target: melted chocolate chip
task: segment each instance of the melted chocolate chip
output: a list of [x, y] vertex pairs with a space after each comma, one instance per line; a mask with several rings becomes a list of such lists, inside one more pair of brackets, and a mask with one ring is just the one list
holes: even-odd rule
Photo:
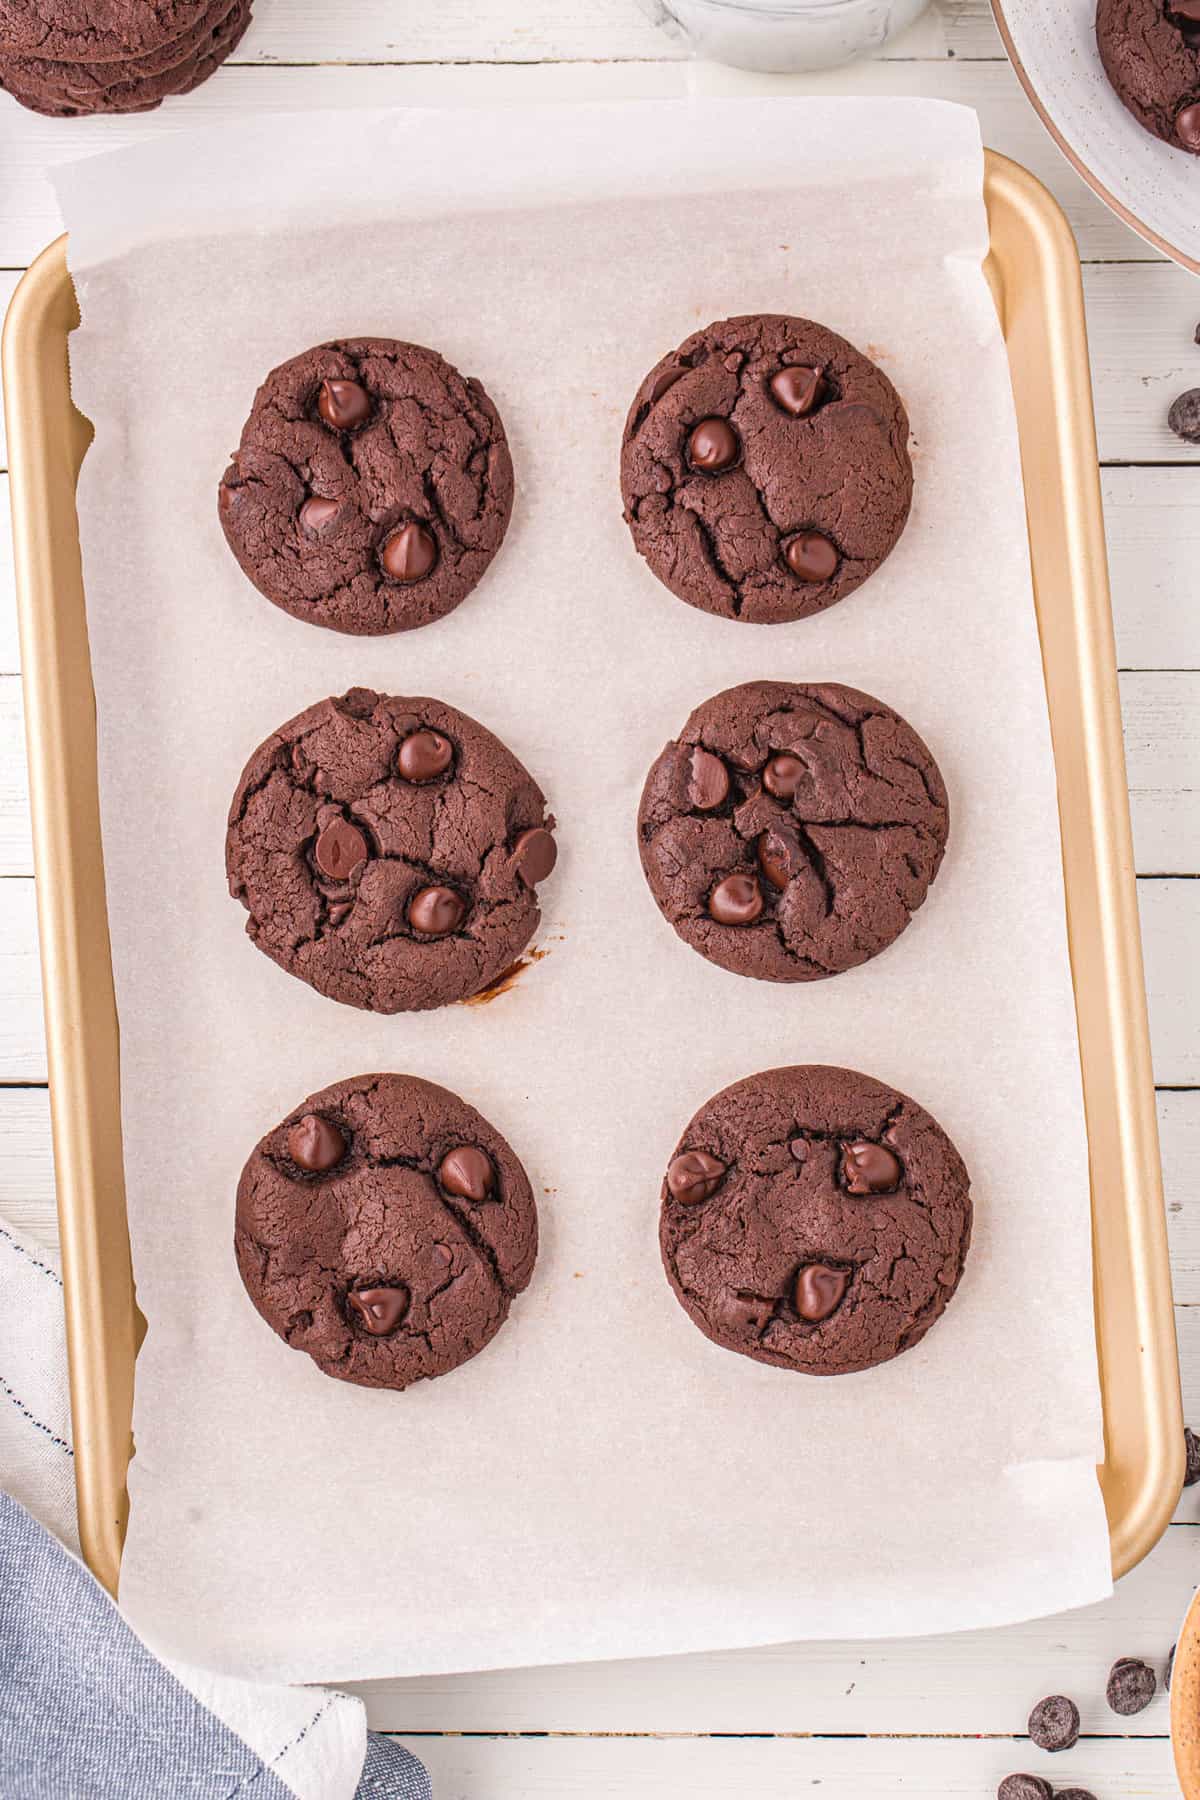
[[735, 874], [726, 877], [713, 888], [708, 900], [708, 912], [716, 922], [726, 925], [740, 926], [752, 924], [761, 917], [764, 906], [762, 891], [757, 882], [751, 875]]
[[686, 371], [683, 367], [675, 366], [662, 371], [655, 379], [650, 389], [649, 399], [652, 404], [657, 402], [683, 375]]
[[420, 889], [412, 896], [408, 911], [408, 921], [413, 931], [425, 937], [443, 936], [455, 931], [466, 917], [467, 907], [465, 901], [454, 889], [439, 884]]
[[779, 892], [786, 888], [795, 870], [793, 856], [790, 848], [780, 832], [769, 828], [760, 835], [757, 846], [757, 858], [759, 867], [765, 879]]
[[711, 474], [720, 472], [734, 465], [739, 458], [740, 448], [737, 436], [726, 420], [714, 417], [701, 420], [690, 433], [687, 446], [687, 460], [693, 469]]
[[527, 886], [533, 887], [548, 877], [555, 867], [557, 859], [557, 846], [552, 833], [544, 827], [537, 827], [521, 832], [515, 841], [512, 854], [518, 873]]
[[410, 1301], [409, 1291], [404, 1285], [396, 1284], [351, 1290], [346, 1297], [347, 1310], [353, 1315], [353, 1321], [372, 1336], [386, 1336], [395, 1331], [407, 1313]]
[[783, 800], [789, 800], [793, 798], [806, 772], [806, 764], [798, 757], [785, 752], [771, 758], [763, 772], [763, 786], [773, 797]]
[[1191, 152], [1200, 151], [1200, 102], [1194, 102], [1181, 108], [1175, 116], [1174, 124], [1175, 134], [1180, 144]]
[[479, 1204], [492, 1196], [496, 1181], [494, 1165], [485, 1152], [474, 1146], [465, 1145], [453, 1148], [443, 1157], [438, 1170], [438, 1181], [446, 1192]]
[[438, 560], [438, 544], [432, 533], [423, 525], [415, 521], [409, 521], [390, 534], [384, 542], [380, 552], [380, 562], [385, 572], [392, 580], [405, 585], [420, 581], [430, 574]]
[[698, 810], [712, 810], [721, 805], [728, 795], [730, 786], [728, 770], [720, 757], [701, 747], [694, 747], [691, 753], [687, 791], [689, 803]]
[[339, 379], [322, 380], [318, 397], [318, 410], [325, 423], [335, 430], [348, 431], [360, 426], [369, 418], [371, 411], [370, 397], [364, 388], [353, 380]]
[[848, 1192], [855, 1195], [877, 1194], [895, 1191], [901, 1180], [902, 1166], [898, 1158], [884, 1145], [867, 1140], [842, 1145], [842, 1175]]
[[308, 532], [315, 535], [320, 534], [340, 513], [341, 507], [338, 501], [322, 497], [312, 496], [301, 506], [298, 517], [301, 526]]
[[794, 1285], [793, 1300], [796, 1311], [806, 1322], [819, 1323], [831, 1316], [842, 1302], [850, 1282], [850, 1272], [844, 1268], [818, 1263], [802, 1265], [797, 1272]]
[[332, 881], [342, 882], [350, 880], [362, 867], [368, 859], [368, 843], [362, 831], [345, 819], [335, 818], [319, 832], [313, 847], [313, 859], [320, 873]]
[[793, 536], [784, 544], [784, 558], [791, 572], [801, 581], [815, 585], [832, 579], [839, 565], [839, 555], [833, 543], [820, 532], [806, 531]]
[[668, 1169], [666, 1179], [668, 1191], [674, 1199], [684, 1204], [695, 1204], [708, 1199], [717, 1190], [726, 1173], [726, 1165], [704, 1150], [684, 1151], [674, 1158]]
[[307, 1114], [289, 1128], [286, 1140], [288, 1157], [297, 1168], [309, 1173], [325, 1173], [341, 1162], [346, 1154], [347, 1140], [337, 1126], [319, 1114]]
[[785, 412], [797, 418], [810, 416], [818, 407], [826, 395], [826, 384], [819, 368], [800, 365], [788, 365], [775, 374], [769, 384], [772, 397]]
[[397, 771], [403, 779], [415, 784], [430, 782], [447, 771], [453, 760], [453, 747], [449, 739], [432, 729], [422, 729], [411, 733], [401, 741], [396, 759]]

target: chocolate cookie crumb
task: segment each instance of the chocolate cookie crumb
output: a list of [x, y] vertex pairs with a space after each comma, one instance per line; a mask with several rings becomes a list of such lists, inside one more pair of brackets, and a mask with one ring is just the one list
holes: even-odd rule
[[1132, 1658], [1122, 1658], [1115, 1662], [1110, 1672], [1106, 1688], [1106, 1699], [1111, 1710], [1121, 1716], [1133, 1716], [1145, 1710], [1153, 1699], [1157, 1685], [1155, 1673], [1143, 1660]]
[[1039, 1701], [1028, 1716], [1028, 1736], [1038, 1747], [1052, 1754], [1072, 1748], [1078, 1739], [1080, 1727], [1080, 1714], [1074, 1702], [1062, 1695], [1052, 1695]]

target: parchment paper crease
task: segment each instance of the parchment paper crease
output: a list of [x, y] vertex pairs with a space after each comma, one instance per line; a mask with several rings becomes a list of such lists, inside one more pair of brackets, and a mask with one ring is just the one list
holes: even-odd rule
[[[98, 428], [80, 483], [80, 515], [99, 720], [108, 895], [119, 1006], [129, 1207], [138, 1295], [150, 1327], [138, 1364], [131, 1522], [120, 1591], [135, 1624], [178, 1657], [296, 1679], [362, 1677], [735, 1646], [799, 1637], [909, 1634], [1008, 1621], [1094, 1600], [1109, 1590], [1108, 1536], [1093, 1467], [1102, 1447], [1092, 1320], [1087, 1173], [1052, 771], [1005, 354], [979, 264], [987, 241], [975, 115], [940, 104], [877, 98], [277, 117], [78, 164], [59, 177], [84, 321], [71, 346], [75, 397]], [[561, 867], [544, 891], [543, 960], [493, 1004], [386, 1020], [335, 1006], [254, 951], [223, 882], [223, 819], [244, 758], [267, 732], [313, 700], [355, 684], [444, 697], [492, 727], [534, 771], [560, 821]], [[693, 1328], [665, 1285], [655, 1245], [659, 1179], [681, 1127], [706, 1096], [743, 1073], [808, 1059], [858, 1066], [912, 1094], [944, 1123], [973, 1172], [977, 1235], [958, 1298], [919, 1349], [867, 1375], [812, 1381], [718, 1351]], [[952, 795], [951, 847], [928, 902], [898, 944], [861, 969], [819, 984], [781, 988], [728, 976], [686, 949], [659, 917], [638, 869], [633, 822], [645, 768], [697, 702], [731, 683], [759, 676], [850, 682], [898, 707], [934, 749]], [[235, 1185], [247, 1151], [303, 1095], [341, 1076], [376, 1068], [418, 1071], [464, 1094], [511, 1139], [542, 1205], [543, 1247], [532, 1287], [492, 1347], [453, 1375], [397, 1396], [335, 1384], [269, 1333], [242, 1292], [230, 1248]], [[905, 397], [913, 425], [916, 507], [898, 550], [860, 593], [817, 620], [763, 629], [709, 618], [672, 599], [635, 556], [620, 516], [616, 450], [637, 382], [661, 354], [710, 318], [757, 309], [819, 317], [878, 358]], [[216, 484], [264, 372], [311, 342], [364, 333], [426, 342], [484, 381], [508, 425], [519, 488], [504, 550], [475, 595], [446, 621], [408, 636], [356, 641], [298, 623], [264, 602], [235, 566], [216, 521]]]

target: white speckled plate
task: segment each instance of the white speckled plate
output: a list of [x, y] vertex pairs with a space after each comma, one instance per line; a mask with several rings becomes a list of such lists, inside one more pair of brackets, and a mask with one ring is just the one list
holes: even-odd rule
[[1200, 274], [1200, 159], [1166, 145], [1142, 129], [1117, 98], [1104, 75], [1095, 40], [1095, 0], [991, 0], [997, 23], [1016, 71], [1035, 109], [1067, 158], [1104, 202], [1142, 237], [1187, 268]]

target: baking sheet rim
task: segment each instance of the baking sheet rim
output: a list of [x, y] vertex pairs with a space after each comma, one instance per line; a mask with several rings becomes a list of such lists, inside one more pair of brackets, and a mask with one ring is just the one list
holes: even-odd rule
[[[1169, 1522], [1183, 1474], [1182, 1417], [1095, 439], [1078, 254], [1058, 204], [1028, 170], [986, 150], [984, 189], [992, 239], [986, 266], [1008, 345], [1018, 419], [1038, 611], [1058, 774], [1071, 947], [1091, 1152], [1096, 1316], [1106, 1447], [1098, 1473], [1108, 1514], [1115, 1578], [1145, 1557]], [[117, 1024], [108, 949], [96, 784], [95, 734], [74, 489], [90, 429], [70, 404], [65, 340], [77, 317], [64, 236], [49, 245], [18, 283], [4, 324], [3, 358], [14, 538], [47, 1039], [75, 1440], [80, 1539], [88, 1567], [115, 1594], [128, 1507], [124, 1483], [130, 1454], [134, 1361], [142, 1327], [133, 1287], [120, 1160]], [[1028, 339], [1030, 280], [1042, 287], [1046, 333]], [[1052, 692], [1059, 683], [1078, 714], [1069, 732]], [[1102, 974], [1098, 1010], [1086, 971]], [[1085, 887], [1076, 861], [1090, 864], [1093, 881]], [[1031, 467], [1048, 459], [1053, 480]]]

